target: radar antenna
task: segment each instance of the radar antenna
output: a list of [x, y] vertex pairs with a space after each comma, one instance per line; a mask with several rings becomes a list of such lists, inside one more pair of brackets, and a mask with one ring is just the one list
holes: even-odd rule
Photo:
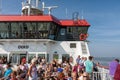
[[52, 8], [53, 9], [54, 9], [58, 7], [59, 6], [51, 6], [45, 7], [45, 3], [43, 1], [42, 3], [42, 7], [43, 9], [42, 9], [44, 13], [44, 9], [49, 9], [48, 10], [48, 14], [51, 15]]

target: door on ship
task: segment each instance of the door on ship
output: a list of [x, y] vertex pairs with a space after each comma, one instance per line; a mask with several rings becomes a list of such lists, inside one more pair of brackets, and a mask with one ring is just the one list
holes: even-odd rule
[[27, 58], [27, 52], [21, 52], [17, 51], [19, 52], [14, 51], [16, 52], [11, 52], [9, 56], [10, 56], [10, 62], [14, 64], [20, 64], [22, 59], [23, 58]]
[[62, 54], [62, 62], [67, 61], [68, 63], [69, 60], [69, 56], [70, 58], [69, 54]]

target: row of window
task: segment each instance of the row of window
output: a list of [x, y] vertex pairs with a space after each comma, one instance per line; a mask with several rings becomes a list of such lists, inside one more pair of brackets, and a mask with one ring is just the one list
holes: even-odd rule
[[54, 40], [59, 38], [61, 38], [57, 36], [64, 36], [68, 38], [68, 39], [71, 38], [76, 40], [78, 40], [74, 38], [79, 38], [79, 35], [82, 33], [87, 33], [88, 27], [66, 27], [60, 28], [59, 25], [55, 24], [56, 23], [46, 22], [1, 22], [0, 25], [0, 39], [50, 39]]
[[[27, 57], [26, 56], [25, 54], [20, 55], [22, 54], [17, 55], [19, 54], [14, 54], [8, 58], [11, 59], [8, 61], [12, 61], [12, 63], [20, 63], [20, 61], [23, 57]], [[7, 63], [7, 59], [8, 57], [7, 54], [0, 54], [0, 63], [3, 64]], [[41, 58], [46, 58], [47, 62], [49, 59], [49, 55], [48, 53], [46, 57], [45, 55], [47, 54], [38, 54], [38, 58], [43, 59]], [[28, 57], [28, 61], [27, 59], [28, 63], [30, 63], [31, 60], [35, 57], [36, 57], [36, 54], [29, 54]], [[68, 60], [70, 56], [68, 55], [70, 54], [62, 54], [62, 59], [63, 61]], [[57, 59], [58, 61], [59, 57], [59, 54], [53, 54], [53, 59]]]
[[29, 38], [33, 39], [36, 38], [34, 39], [39, 38], [47, 38], [52, 35], [53, 36], [55, 36], [56, 32], [55, 33], [56, 29], [57, 29], [55, 24], [48, 22], [41, 22], [43, 23], [39, 22], [4, 22], [0, 23], [0, 38], [6, 39], [9, 38], [13, 39], [20, 38], [18, 39], [23, 38], [23, 39], [26, 38], [24, 39]]

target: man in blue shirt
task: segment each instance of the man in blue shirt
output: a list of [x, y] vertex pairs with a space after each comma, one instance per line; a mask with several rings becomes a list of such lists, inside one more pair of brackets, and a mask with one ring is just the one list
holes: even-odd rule
[[4, 73], [4, 78], [10, 77], [9, 76], [12, 72], [11, 66], [10, 63], [7, 63], [6, 69], [7, 68], [5, 72]]

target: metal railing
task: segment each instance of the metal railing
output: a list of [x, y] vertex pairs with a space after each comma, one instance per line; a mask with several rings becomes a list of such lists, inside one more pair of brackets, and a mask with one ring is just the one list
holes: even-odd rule
[[93, 72], [92, 79], [93, 80], [112, 80], [110, 79], [109, 70], [103, 68], [99, 68], [98, 66], [98, 72]]

